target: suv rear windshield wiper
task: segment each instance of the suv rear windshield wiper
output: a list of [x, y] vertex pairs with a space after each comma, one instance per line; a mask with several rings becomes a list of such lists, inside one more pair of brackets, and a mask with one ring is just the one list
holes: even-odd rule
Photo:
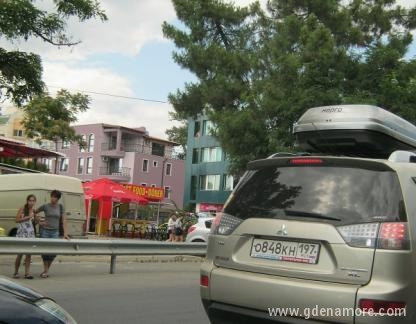
[[341, 219], [334, 217], [329, 216], [318, 213], [310, 212], [295, 210], [290, 210], [284, 209], [285, 215], [292, 216], [305, 217], [322, 219], [338, 221], [341, 221]]

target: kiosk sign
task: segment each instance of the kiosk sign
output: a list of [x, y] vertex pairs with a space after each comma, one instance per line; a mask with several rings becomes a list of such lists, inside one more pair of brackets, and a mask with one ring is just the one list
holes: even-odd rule
[[123, 187], [133, 192], [137, 195], [145, 198], [151, 200], [155, 200], [159, 201], [163, 199], [164, 195], [164, 190], [163, 188], [155, 187], [150, 187], [142, 186], [131, 184], [123, 184]]

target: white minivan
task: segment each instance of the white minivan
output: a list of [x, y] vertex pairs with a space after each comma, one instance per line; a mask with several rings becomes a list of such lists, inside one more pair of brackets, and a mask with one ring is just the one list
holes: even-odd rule
[[4, 234], [10, 236], [14, 236], [17, 229], [15, 219], [18, 209], [25, 204], [26, 198], [29, 194], [33, 194], [37, 197], [36, 208], [45, 203], [50, 202], [50, 192], [55, 189], [62, 191], [62, 196], [60, 202], [64, 207], [66, 214], [69, 234], [73, 237], [80, 237], [85, 235], [85, 223], [86, 219], [84, 191], [80, 180], [72, 177], [42, 173], [24, 173], [20, 174], [8, 174], [0, 175], [0, 227], [4, 228], [5, 232]]

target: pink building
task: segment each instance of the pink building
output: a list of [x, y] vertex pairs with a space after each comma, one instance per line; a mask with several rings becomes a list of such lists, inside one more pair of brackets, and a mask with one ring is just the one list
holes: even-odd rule
[[58, 152], [65, 154], [65, 157], [60, 159], [57, 169], [57, 173], [79, 178], [83, 181], [88, 181], [105, 177], [120, 183], [152, 187], [161, 187], [165, 189], [165, 200], [175, 202], [178, 208], [182, 208], [183, 204], [184, 184], [184, 161], [175, 157], [174, 147], [179, 144], [150, 136], [144, 127], [136, 129], [106, 124], [74, 125], [75, 132], [82, 136], [87, 146], [81, 149], [78, 144], [64, 142], [58, 143]]

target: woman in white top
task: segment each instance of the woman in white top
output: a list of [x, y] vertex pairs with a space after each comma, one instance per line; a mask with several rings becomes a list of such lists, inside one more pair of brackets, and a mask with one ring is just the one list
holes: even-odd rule
[[[35, 214], [35, 210], [34, 206], [36, 202], [36, 197], [32, 194], [26, 197], [26, 204], [18, 210], [16, 217], [17, 229], [16, 237], [23, 238], [35, 238], [35, 230], [34, 226]], [[25, 268], [25, 273], [24, 278], [29, 279], [33, 279], [33, 277], [30, 273], [31, 255], [26, 253], [24, 262]], [[18, 254], [16, 258], [15, 263], [15, 272], [13, 276], [15, 278], [19, 278], [19, 269], [21, 262], [22, 254]]]
[[168, 221], [167, 229], [168, 231], [168, 237], [167, 241], [175, 241], [175, 225], [176, 219], [177, 219], [175, 214], [173, 212], [170, 217]]

